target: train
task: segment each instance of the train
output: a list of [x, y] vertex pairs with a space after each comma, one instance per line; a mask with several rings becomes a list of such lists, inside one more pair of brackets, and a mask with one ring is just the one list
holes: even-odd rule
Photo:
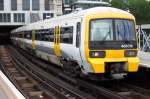
[[138, 71], [139, 63], [139, 59], [137, 56], [138, 49], [138, 45], [135, 26], [136, 26], [135, 18], [131, 13], [116, 8], [110, 7], [96, 7], [90, 8], [85, 10], [77, 11], [72, 12], [72, 13], [52, 18], [43, 20], [26, 25], [18, 28], [11, 31], [11, 40], [13, 44], [29, 52], [42, 59], [57, 65], [58, 66], [62, 67], [65, 72], [66, 73], [72, 76], [84, 75], [85, 77], [89, 77], [90, 79], [94, 78], [102, 80], [106, 79], [110, 80], [111, 79], [122, 79], [129, 73], [133, 73]]

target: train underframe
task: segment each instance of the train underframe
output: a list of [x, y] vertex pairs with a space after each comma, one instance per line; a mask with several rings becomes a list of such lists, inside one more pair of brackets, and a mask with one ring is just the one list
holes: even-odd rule
[[80, 77], [92, 80], [101, 80], [99, 81], [107, 80], [122, 79], [127, 75], [127, 66], [125, 62], [109, 62], [105, 64], [105, 73], [85, 73], [81, 70], [83, 70], [81, 65], [80, 67], [76, 62], [72, 61], [62, 60], [64, 61], [61, 61], [63, 65], [64, 72], [69, 75], [73, 77]]
[[[128, 66], [127, 62], [106, 62], [104, 66], [104, 71], [106, 72], [102, 73], [84, 73], [83, 69], [82, 67], [84, 66], [79, 66], [77, 62], [73, 61], [69, 61], [65, 59], [61, 59], [60, 61], [62, 65], [63, 63], [63, 68], [64, 72], [70, 76], [75, 77], [80, 77], [86, 79], [103, 81], [107, 80], [122, 79], [127, 75], [129, 71], [128, 70]], [[30, 49], [25, 49], [29, 52], [35, 55], [37, 55], [34, 53], [36, 52]]]

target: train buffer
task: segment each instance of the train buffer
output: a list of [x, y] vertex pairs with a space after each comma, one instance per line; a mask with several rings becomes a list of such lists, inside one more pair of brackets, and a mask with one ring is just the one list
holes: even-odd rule
[[139, 50], [138, 55], [140, 59], [140, 66], [147, 68], [150, 68], [150, 52], [146, 52], [140, 51]]
[[25, 99], [25, 98], [16, 88], [9, 80], [3, 73], [0, 69], [0, 99]]

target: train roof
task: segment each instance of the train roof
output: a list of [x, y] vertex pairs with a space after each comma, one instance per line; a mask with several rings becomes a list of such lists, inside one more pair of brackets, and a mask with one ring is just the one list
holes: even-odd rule
[[67, 19], [72, 18], [77, 17], [75, 18], [83, 17], [88, 15], [99, 14], [114, 13], [116, 14], [112, 14], [116, 16], [119, 15], [123, 14], [124, 15], [130, 17], [130, 19], [134, 19], [134, 16], [131, 14], [127, 12], [116, 8], [110, 7], [93, 7], [95, 8], [85, 9], [87, 10], [76, 11], [72, 12], [72, 13], [60, 16], [49, 19], [47, 19], [36, 22], [23, 26], [12, 31], [11, 33], [16, 32], [18, 32], [26, 30], [29, 31], [27, 30], [39, 29], [43, 29], [41, 28], [45, 29], [49, 27], [47, 26], [46, 25], [50, 23], [52, 24], [54, 22], [56, 23], [57, 20], [58, 22], [62, 20], [66, 20], [64, 19], [69, 20]]
[[74, 2], [74, 4], [96, 4], [105, 5], [108, 6], [106, 5], [110, 6], [111, 5], [107, 2], [94, 1], [76, 1], [78, 2]]

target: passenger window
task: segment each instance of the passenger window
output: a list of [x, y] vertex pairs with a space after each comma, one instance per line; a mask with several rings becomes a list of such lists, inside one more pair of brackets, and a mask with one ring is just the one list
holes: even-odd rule
[[49, 33], [44, 33], [42, 34], [43, 36], [44, 41], [50, 41], [50, 37]]
[[35, 37], [36, 40], [40, 41], [41, 40], [40, 36], [41, 37], [39, 32], [36, 32]]
[[78, 22], [76, 28], [76, 47], [78, 48], [80, 45], [80, 40], [81, 28], [81, 24], [82, 23]]
[[22, 36], [22, 34], [18, 34], [18, 38], [21, 38]]
[[28, 36], [27, 31], [25, 31], [25, 35], [24, 36], [26, 40], [27, 38], [27, 34]]
[[50, 42], [54, 42], [54, 29], [52, 28], [50, 29], [49, 30], [50, 38]]
[[25, 30], [24, 34], [25, 32], [24, 37], [26, 40], [27, 38], [27, 32]]
[[28, 31], [28, 39], [30, 39], [31, 41], [32, 37], [32, 31]]
[[30, 37], [30, 33], [27, 34], [27, 39], [28, 39], [32, 38]]
[[36, 40], [41, 41], [48, 41], [53, 42], [54, 40], [54, 29], [51, 28], [51, 29], [37, 30], [35, 36]]
[[24, 38], [29, 39], [31, 39], [32, 38], [31, 31], [25, 31], [24, 34], [25, 32], [24, 37]]
[[61, 30], [60, 37], [60, 41], [61, 43], [65, 43], [72, 44], [73, 42], [73, 26], [69, 26], [71, 27], [62, 27]]

